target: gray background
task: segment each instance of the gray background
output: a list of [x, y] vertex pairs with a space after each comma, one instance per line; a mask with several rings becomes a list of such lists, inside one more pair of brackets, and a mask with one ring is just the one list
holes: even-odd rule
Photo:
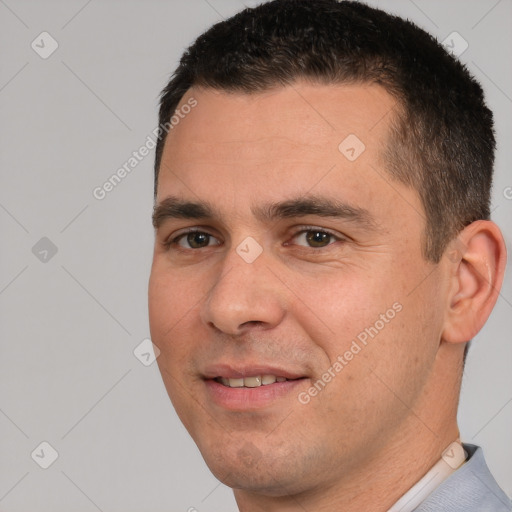
[[[142, 145], [156, 125], [157, 98], [185, 46], [211, 24], [238, 11], [245, 3], [239, 0], [139, 1], [89, 0], [56, 1], [0, 0], [0, 35], [2, 54], [0, 69], [0, 161], [2, 184], [0, 191], [1, 256], [0, 279], [1, 336], [0, 383], [0, 508], [1, 512], [53, 511], [185, 511], [194, 506], [199, 512], [237, 510], [230, 491], [211, 475], [172, 409], [155, 364], [144, 366], [132, 352], [149, 335], [146, 298], [153, 239], [151, 224], [153, 152], [101, 201], [93, 198], [92, 190], [101, 185]], [[493, 218], [501, 225], [511, 251], [512, 188], [511, 162], [512, 74], [510, 64], [512, 1], [437, 1], [405, 0], [370, 2], [410, 18], [442, 40], [456, 30], [470, 45], [460, 57], [482, 82], [495, 115], [499, 146], [493, 202]], [[490, 321], [475, 340], [467, 364], [459, 416], [463, 440], [483, 445], [490, 467], [504, 491], [512, 495], [512, 343], [512, 286], [510, 272]], [[60, 46], [45, 60], [30, 47], [33, 40], [48, 51], [50, 42], [37, 37], [47, 30]], [[35, 461], [49, 460], [49, 449], [30, 454], [45, 440], [59, 453], [49, 469], [42, 469]], [[53, 256], [47, 241], [38, 242], [45, 236], [58, 248]]]

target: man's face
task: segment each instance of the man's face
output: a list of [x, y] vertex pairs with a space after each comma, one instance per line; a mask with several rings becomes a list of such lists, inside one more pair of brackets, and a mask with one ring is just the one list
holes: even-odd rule
[[149, 291], [151, 338], [161, 351], [158, 363], [170, 398], [213, 473], [229, 486], [276, 495], [304, 490], [339, 481], [344, 475], [358, 470], [391, 440], [403, 435], [404, 429], [425, 428], [411, 411], [424, 397], [442, 330], [446, 283], [442, 269], [423, 259], [424, 211], [417, 193], [392, 179], [386, 170], [383, 158], [394, 100], [377, 85], [296, 85], [252, 95], [193, 89], [182, 99], [181, 106], [193, 96], [198, 104], [171, 131], [166, 142], [159, 178], [157, 205], [172, 197], [160, 212]]

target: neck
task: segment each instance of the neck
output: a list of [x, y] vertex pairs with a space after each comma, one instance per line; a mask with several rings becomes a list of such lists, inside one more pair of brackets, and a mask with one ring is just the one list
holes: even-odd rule
[[[257, 494], [236, 488], [234, 493], [240, 512], [291, 512], [309, 510], [324, 512], [335, 510], [346, 512], [358, 512], [362, 510], [374, 512], [386, 512], [417, 482], [438, 462], [448, 445], [459, 438], [456, 416], [458, 397], [458, 382], [449, 382], [442, 364], [434, 370], [429, 384], [402, 424], [397, 427], [392, 438], [383, 439], [382, 447], [352, 471], [344, 475], [334, 483], [314, 488], [305, 487], [304, 491], [293, 495], [272, 496]], [[454, 390], [454, 393], [446, 393], [446, 389]], [[397, 403], [397, 407], [405, 407], [403, 403]]]
[[459, 434], [456, 423], [450, 428], [446, 428], [443, 436], [428, 435], [418, 438], [418, 420], [412, 421], [407, 432], [401, 430], [400, 435], [374, 458], [356, 471], [339, 481], [333, 486], [311, 489], [297, 495], [276, 497], [257, 495], [240, 490], [234, 490], [235, 496], [240, 512], [291, 512], [309, 510], [320, 512], [338, 510], [345, 512], [358, 512], [362, 510], [377, 512], [385, 512], [423, 476], [441, 457], [442, 452], [450, 443], [458, 438]]

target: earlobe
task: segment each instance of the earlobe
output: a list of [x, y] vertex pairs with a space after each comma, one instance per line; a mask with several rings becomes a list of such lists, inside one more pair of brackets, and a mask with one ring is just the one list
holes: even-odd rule
[[470, 340], [480, 331], [490, 314], [497, 300], [502, 283], [506, 264], [506, 249], [502, 234], [497, 225], [491, 221], [479, 220], [467, 226], [452, 243], [448, 251], [452, 275], [452, 286], [448, 302], [448, 306], [442, 338], [447, 342], [456, 343], [464, 343]]

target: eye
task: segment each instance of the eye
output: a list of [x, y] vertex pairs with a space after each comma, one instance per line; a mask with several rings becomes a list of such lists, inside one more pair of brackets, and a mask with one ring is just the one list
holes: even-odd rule
[[210, 233], [194, 230], [189, 231], [181, 234], [167, 241], [165, 245], [169, 248], [173, 246], [177, 246], [183, 249], [199, 249], [214, 245], [219, 245], [220, 243], [216, 238], [209, 234]]
[[305, 229], [295, 234], [292, 239], [298, 245], [305, 246], [313, 248], [322, 248], [332, 244], [336, 241], [340, 240], [341, 238], [327, 231], [321, 229], [315, 228], [311, 228], [309, 229]]

